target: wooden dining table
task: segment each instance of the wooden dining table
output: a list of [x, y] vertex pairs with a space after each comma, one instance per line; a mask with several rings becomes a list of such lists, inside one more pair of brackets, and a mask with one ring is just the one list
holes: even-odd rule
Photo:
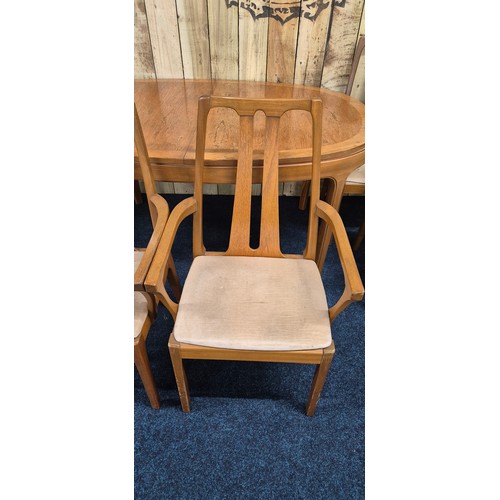
[[[364, 104], [342, 93], [321, 88], [279, 83], [209, 80], [160, 79], [160, 80], [135, 80], [134, 97], [145, 138], [155, 179], [159, 181], [190, 183], [194, 181], [196, 122], [198, 98], [202, 95], [266, 98], [321, 98], [323, 103], [321, 178], [331, 179], [324, 199], [335, 208], [339, 208], [347, 176], [365, 162]], [[239, 137], [239, 123], [237, 114], [232, 109], [217, 109], [212, 111], [208, 119], [204, 176], [203, 181], [208, 184], [234, 184], [236, 178], [237, 152]], [[311, 176], [311, 115], [304, 111], [290, 111], [283, 116], [280, 127], [279, 144], [279, 182], [287, 182], [308, 180]], [[263, 112], [257, 112], [255, 119], [254, 144], [253, 183], [260, 184], [262, 177], [265, 119]], [[316, 263], [321, 271], [331, 238], [331, 232], [325, 224], [320, 224]], [[140, 167], [135, 161], [134, 178], [138, 180], [142, 179]]]

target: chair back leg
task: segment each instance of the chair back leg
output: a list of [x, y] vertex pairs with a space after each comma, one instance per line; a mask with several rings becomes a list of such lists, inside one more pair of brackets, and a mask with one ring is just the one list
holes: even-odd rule
[[167, 269], [168, 267], [167, 279], [172, 289], [174, 296], [177, 301], [180, 301], [181, 296], [182, 292], [182, 288], [175, 266], [172, 256], [170, 255], [168, 258]]

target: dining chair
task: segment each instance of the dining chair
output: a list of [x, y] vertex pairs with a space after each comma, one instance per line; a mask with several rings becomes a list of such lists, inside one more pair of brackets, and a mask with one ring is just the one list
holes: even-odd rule
[[[364, 164], [349, 175], [344, 186], [343, 195], [365, 195], [365, 166]], [[345, 94], [350, 96], [351, 94], [357, 71], [361, 57], [365, 49], [365, 35], [360, 35], [353, 57], [353, 61]], [[304, 211], [307, 206], [307, 201], [310, 188], [310, 181], [304, 181], [301, 191], [299, 202], [299, 208]], [[357, 251], [364, 237], [364, 219], [352, 244], [354, 253]], [[334, 188], [333, 181], [327, 179], [324, 186], [325, 192]]]
[[[176, 321], [169, 340], [169, 349], [183, 412], [190, 412], [190, 398], [184, 364], [184, 359], [204, 359], [302, 363], [317, 365], [306, 409], [307, 416], [314, 414], [335, 350], [330, 324], [340, 312], [353, 301], [362, 300], [364, 291], [342, 220], [334, 208], [319, 199], [322, 103], [320, 99], [251, 99], [209, 96], [201, 96], [198, 104], [194, 195], [180, 202], [172, 211], [145, 281], [146, 290], [157, 295]], [[312, 128], [312, 187], [306, 246], [303, 255], [282, 254], [279, 233], [278, 164], [278, 140], [281, 115], [290, 110], [300, 110], [310, 113]], [[207, 252], [203, 242], [203, 174], [207, 120], [210, 110], [219, 107], [232, 108], [239, 116], [240, 123], [238, 157], [234, 201], [229, 242], [226, 252]], [[332, 307], [328, 308], [325, 292], [315, 259], [319, 218], [324, 219], [332, 228], [345, 278], [345, 288], [341, 297]], [[193, 261], [185, 282], [180, 303], [175, 303], [166, 292], [163, 279], [176, 232], [181, 221], [193, 213]], [[254, 115], [260, 109], [266, 116], [265, 150], [256, 152], [256, 164], [263, 164], [259, 247], [250, 247], [250, 215], [251, 211]]]
[[158, 409], [160, 405], [158, 393], [152, 372], [146, 347], [146, 340], [157, 311], [157, 304], [154, 296], [144, 290], [144, 278], [148, 270], [160, 238], [161, 234], [165, 227], [169, 212], [167, 203], [160, 195], [152, 196], [151, 202], [155, 207], [157, 215], [157, 221], [146, 249], [134, 251], [134, 361], [152, 407]]
[[[145, 290], [144, 283], [169, 215], [169, 208], [165, 199], [157, 193], [147, 150], [137, 110], [134, 104], [134, 141], [145, 186], [153, 227], [153, 232], [146, 249], [134, 249], [134, 361], [144, 386], [151, 405], [155, 409], [159, 409], [159, 397], [152, 373], [146, 348], [146, 340], [152, 323], [157, 311], [157, 299]], [[172, 257], [170, 255], [167, 262], [167, 277], [175, 297], [180, 300], [182, 290]]]

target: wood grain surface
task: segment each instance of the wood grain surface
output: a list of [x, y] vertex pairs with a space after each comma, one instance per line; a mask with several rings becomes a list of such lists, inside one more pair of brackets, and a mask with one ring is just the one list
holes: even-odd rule
[[[317, 88], [280, 84], [235, 81], [139, 80], [135, 82], [135, 98], [156, 180], [183, 182], [193, 182], [194, 178], [188, 167], [194, 165], [195, 153], [196, 122], [193, 118], [197, 113], [198, 98], [202, 95], [214, 95], [240, 97], [283, 98], [322, 98], [323, 104], [322, 163], [338, 159], [347, 159], [361, 152], [364, 156], [364, 104], [343, 94]], [[236, 165], [239, 136], [239, 121], [236, 113], [229, 109], [214, 109], [208, 119], [206, 166], [232, 167]], [[311, 163], [310, 117], [303, 111], [290, 111], [283, 116], [278, 137], [279, 159], [280, 166]], [[255, 117], [254, 149], [254, 166], [262, 165], [265, 136], [264, 115], [258, 112]], [[171, 171], [171, 178], [166, 169], [158, 166], [186, 166], [182, 173]], [[136, 178], [140, 179], [140, 173], [136, 168]], [[254, 176], [254, 183], [259, 180]]]

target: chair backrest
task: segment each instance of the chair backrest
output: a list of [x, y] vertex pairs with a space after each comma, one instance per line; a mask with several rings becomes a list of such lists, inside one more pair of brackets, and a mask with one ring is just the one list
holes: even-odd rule
[[[255, 99], [211, 96], [201, 96], [198, 103], [194, 196], [197, 202], [197, 210], [194, 214], [193, 229], [193, 256], [210, 254], [205, 251], [202, 232], [203, 173], [208, 113], [213, 108], [222, 107], [234, 109], [240, 118], [240, 132], [233, 213], [230, 235], [229, 246], [224, 255], [242, 256], [284, 257], [280, 249], [279, 228], [279, 213], [278, 142], [280, 118], [286, 111], [299, 110], [311, 112], [312, 121], [312, 141], [311, 204], [306, 248], [303, 257], [311, 260], [315, 258], [318, 222], [314, 207], [319, 197], [321, 147], [322, 135], [322, 103], [320, 99]], [[255, 249], [250, 247], [250, 221], [252, 185], [254, 115], [260, 109], [265, 115], [266, 123], [262, 178], [262, 203], [259, 247]]]
[[134, 142], [138, 158], [146, 192], [150, 214], [153, 226], [154, 228], [156, 226], [157, 216], [158, 216], [156, 208], [151, 201], [151, 199], [157, 192], [150, 161], [140, 121], [135, 103], [134, 104]]

